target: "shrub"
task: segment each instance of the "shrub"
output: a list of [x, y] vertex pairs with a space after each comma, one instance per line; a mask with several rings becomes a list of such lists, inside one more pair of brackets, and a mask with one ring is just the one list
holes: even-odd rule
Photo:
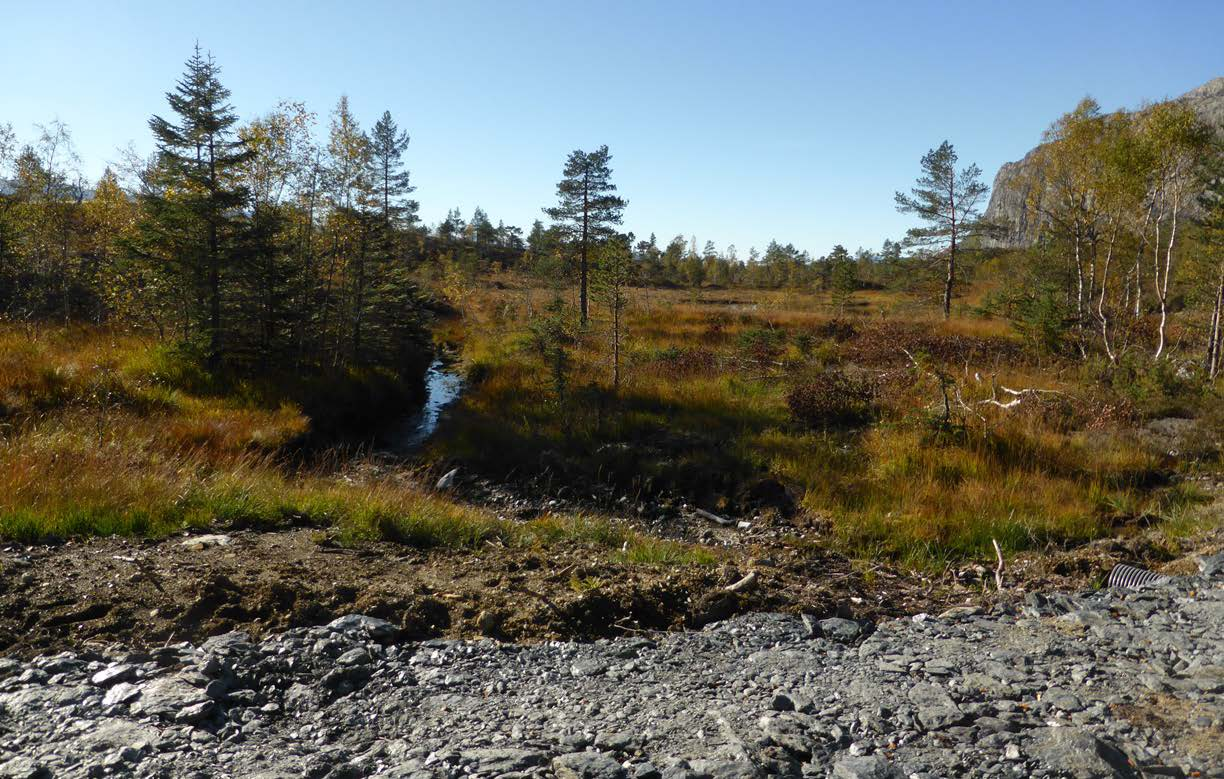
[[761, 367], [777, 362], [784, 348], [786, 337], [784, 331], [779, 330], [768, 327], [756, 327], [741, 332], [739, 339], [739, 345], [747, 360]]
[[807, 427], [820, 428], [863, 424], [875, 417], [874, 390], [867, 381], [851, 378], [838, 371], [828, 371], [816, 375], [804, 382], [794, 386], [787, 395], [787, 404], [794, 419]]
[[649, 352], [645, 356], [647, 361], [655, 363], [653, 369], [673, 377], [681, 377], [710, 374], [718, 368], [718, 356], [711, 350], [699, 347], [683, 348], [674, 345]]
[[569, 350], [577, 341], [572, 313], [559, 297], [549, 305], [544, 313], [533, 318], [529, 323], [529, 327], [533, 345], [546, 365], [552, 379], [554, 392], [558, 400], [563, 400], [568, 386], [571, 360]]
[[858, 334], [858, 329], [853, 322], [839, 318], [834, 318], [814, 326], [812, 331], [814, 336], [824, 339], [832, 339], [836, 341], [849, 340]]

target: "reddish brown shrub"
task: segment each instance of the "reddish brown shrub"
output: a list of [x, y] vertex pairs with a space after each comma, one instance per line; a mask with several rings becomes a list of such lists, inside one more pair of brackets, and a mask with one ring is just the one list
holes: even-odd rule
[[811, 377], [793, 387], [787, 395], [787, 404], [793, 418], [807, 427], [818, 428], [864, 424], [875, 416], [874, 388], [866, 381], [849, 377], [837, 371], [828, 371]]

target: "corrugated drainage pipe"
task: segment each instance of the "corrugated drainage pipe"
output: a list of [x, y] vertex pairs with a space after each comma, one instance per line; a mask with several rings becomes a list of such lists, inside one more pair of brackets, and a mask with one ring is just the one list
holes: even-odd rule
[[1150, 586], [1164, 584], [1171, 580], [1169, 576], [1159, 574], [1133, 566], [1119, 563], [1113, 568], [1108, 578], [1108, 586], [1117, 589], [1140, 589]]

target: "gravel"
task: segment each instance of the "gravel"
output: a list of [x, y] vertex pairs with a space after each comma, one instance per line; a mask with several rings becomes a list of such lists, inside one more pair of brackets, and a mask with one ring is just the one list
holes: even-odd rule
[[0, 777], [209, 777], [343, 779], [354, 777], [559, 777], [567, 779], [733, 779], [771, 776], [881, 778], [1224, 776], [1224, 581], [1199, 576], [1140, 591], [1037, 595], [985, 612], [975, 607], [872, 624], [755, 613], [693, 631], [587, 643], [505, 644], [487, 640], [402, 642], [392, 624], [358, 614], [255, 641], [241, 632], [149, 650], [81, 651], [0, 663]]

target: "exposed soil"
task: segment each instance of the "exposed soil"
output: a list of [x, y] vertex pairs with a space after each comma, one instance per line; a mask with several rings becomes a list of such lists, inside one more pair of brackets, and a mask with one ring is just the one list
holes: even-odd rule
[[[321, 531], [294, 529], [274, 532], [241, 531], [229, 534], [230, 544], [192, 548], [184, 536], [152, 541], [111, 538], [40, 547], [7, 547], [0, 557], [0, 652], [27, 653], [112, 641], [142, 645], [197, 639], [239, 628], [261, 635], [291, 627], [320, 624], [344, 613], [358, 612], [390, 620], [416, 638], [492, 634], [509, 639], [587, 638], [697, 625], [747, 610], [806, 610], [820, 613], [898, 611], [916, 606], [906, 599], [882, 601], [844, 559], [814, 555], [783, 567], [762, 559], [755, 562], [760, 586], [740, 595], [722, 589], [744, 574], [733, 566], [635, 566], [599, 561], [589, 548], [556, 548], [545, 551], [492, 548], [482, 552], [423, 552], [385, 542], [344, 549], [330, 544]], [[849, 601], [851, 595], [863, 599], [860, 607]]]
[[[928, 577], [879, 564], [854, 563], [814, 543], [803, 548], [747, 533], [739, 545], [707, 535], [707, 541], [725, 548], [725, 562], [719, 565], [649, 566], [608, 561], [605, 554], [576, 546], [541, 549], [488, 548], [479, 552], [421, 551], [386, 542], [341, 549], [322, 530], [296, 529], [229, 532], [226, 544], [199, 543], [204, 539], [181, 535], [158, 540], [107, 538], [36, 547], [8, 546], [0, 549], [0, 654], [26, 655], [112, 642], [141, 647], [203, 638], [239, 628], [260, 636], [292, 627], [318, 625], [344, 613], [361, 613], [393, 621], [411, 638], [492, 636], [509, 640], [585, 639], [700, 626], [744, 612], [769, 611], [864, 618], [938, 611], [951, 605], [997, 601], [991, 568], [972, 565]], [[1008, 561], [1005, 596], [1037, 588], [1077, 589], [1097, 585], [1116, 561], [1156, 564], [1172, 555], [1138, 537]], [[739, 593], [725, 589], [753, 570], [756, 585]], [[1200, 549], [1220, 549], [1220, 533], [1192, 544]], [[738, 532], [719, 527], [718, 537]]]

